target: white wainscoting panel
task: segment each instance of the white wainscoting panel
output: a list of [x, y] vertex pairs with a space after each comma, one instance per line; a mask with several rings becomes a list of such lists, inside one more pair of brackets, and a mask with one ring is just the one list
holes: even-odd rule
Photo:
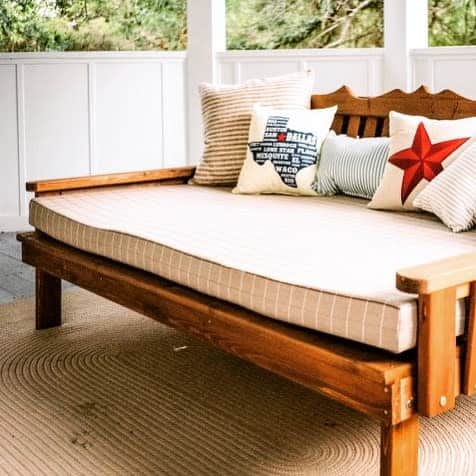
[[239, 82], [243, 82], [250, 79], [275, 76], [290, 73], [297, 72], [302, 69], [302, 65], [300, 61], [289, 61], [289, 58], [284, 57], [279, 59], [273, 59], [273, 61], [255, 61], [243, 60], [238, 63]]
[[182, 63], [174, 62], [162, 63], [162, 102], [163, 106], [161, 111], [162, 129], [163, 153], [163, 167], [169, 167], [187, 164], [187, 158], [186, 109], [185, 82], [184, 67]]
[[427, 85], [432, 92], [437, 92], [443, 89], [451, 89], [460, 94], [476, 100], [476, 46], [468, 47], [445, 47], [418, 49], [411, 51], [411, 60], [413, 68], [413, 86], [416, 88], [421, 85]]
[[135, 63], [131, 64], [117, 63], [99, 63], [94, 66], [95, 70], [95, 121], [93, 173], [109, 173], [119, 171], [128, 171], [161, 167], [163, 162], [162, 111], [162, 67], [160, 63]]
[[24, 157], [26, 180], [32, 180], [63, 177], [70, 175], [87, 175], [89, 171], [88, 110], [88, 72], [86, 64], [28, 64], [22, 65], [23, 73], [23, 97]]
[[106, 52], [102, 53], [42, 53], [0, 54], [0, 231], [26, 228], [29, 195], [24, 192], [24, 182], [29, 180], [115, 172], [182, 165], [186, 164], [185, 71], [185, 52]]
[[8, 218], [20, 215], [19, 171], [18, 152], [17, 107], [16, 94], [16, 65], [0, 65], [0, 223]]
[[249, 79], [290, 73], [311, 68], [315, 74], [315, 92], [332, 92], [344, 84], [349, 85], [358, 95], [375, 95], [383, 92], [383, 49], [321, 49], [319, 50], [285, 50], [263, 51], [230, 51], [219, 54], [219, 63], [220, 79], [222, 83], [235, 84]]

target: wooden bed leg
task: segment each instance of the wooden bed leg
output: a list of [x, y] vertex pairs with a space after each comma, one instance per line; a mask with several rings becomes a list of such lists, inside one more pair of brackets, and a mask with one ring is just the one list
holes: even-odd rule
[[456, 336], [455, 325], [456, 287], [436, 291], [431, 294], [419, 296], [418, 357], [418, 413], [423, 416], [432, 417], [454, 408], [455, 404], [456, 362]]
[[61, 325], [61, 279], [51, 275], [40, 269], [36, 268], [36, 328], [37, 330], [49, 328]]
[[389, 425], [382, 422], [381, 431], [381, 457], [380, 476], [416, 476], [418, 473], [418, 454], [419, 432], [419, 419], [418, 415], [414, 415], [409, 419], [395, 425]]

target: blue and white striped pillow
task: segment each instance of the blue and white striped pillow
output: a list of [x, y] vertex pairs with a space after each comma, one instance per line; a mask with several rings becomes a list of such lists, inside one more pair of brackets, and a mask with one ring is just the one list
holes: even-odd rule
[[466, 149], [459, 157], [432, 180], [415, 198], [413, 205], [436, 215], [454, 232], [459, 232], [471, 229], [476, 224], [476, 141]]
[[388, 157], [390, 139], [386, 137], [372, 138], [355, 138], [344, 135], [336, 135], [331, 133], [325, 140], [321, 149], [320, 159], [314, 187], [317, 193], [321, 195], [332, 195], [340, 193], [371, 200], [382, 178]]

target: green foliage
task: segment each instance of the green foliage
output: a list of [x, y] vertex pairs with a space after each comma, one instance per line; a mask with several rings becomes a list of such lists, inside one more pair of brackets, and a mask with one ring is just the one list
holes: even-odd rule
[[476, 0], [430, 0], [429, 7], [429, 46], [476, 45]]
[[383, 46], [383, 0], [277, 0], [272, 2], [264, 0], [227, 0], [227, 41], [229, 49], [263, 49], [296, 48], [347, 47], [376, 47]]
[[[186, 48], [186, 0], [0, 0], [0, 51], [52, 51], [117, 50], [180, 50]], [[229, 49], [255, 49], [349, 47], [383, 47], [383, 0], [227, 0], [227, 45]], [[429, 0], [429, 41], [431, 46], [464, 45], [476, 45], [476, 0]]]
[[40, 51], [129, 50], [178, 50], [186, 48], [186, 0], [0, 0], [0, 51]]

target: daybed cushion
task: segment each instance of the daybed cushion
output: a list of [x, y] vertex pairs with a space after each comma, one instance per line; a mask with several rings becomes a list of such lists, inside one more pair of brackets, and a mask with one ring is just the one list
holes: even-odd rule
[[[126, 187], [37, 198], [30, 203], [30, 223], [43, 232], [65, 243], [154, 273], [207, 294], [233, 302], [267, 316], [400, 353], [416, 345], [416, 297], [395, 290], [395, 272], [401, 268], [475, 250], [476, 230], [456, 236], [434, 217], [424, 214], [380, 212], [368, 209], [364, 200], [347, 197], [307, 197], [236, 195], [225, 189], [190, 185]], [[464, 325], [464, 303], [460, 301], [457, 308], [457, 329], [460, 334]]]

